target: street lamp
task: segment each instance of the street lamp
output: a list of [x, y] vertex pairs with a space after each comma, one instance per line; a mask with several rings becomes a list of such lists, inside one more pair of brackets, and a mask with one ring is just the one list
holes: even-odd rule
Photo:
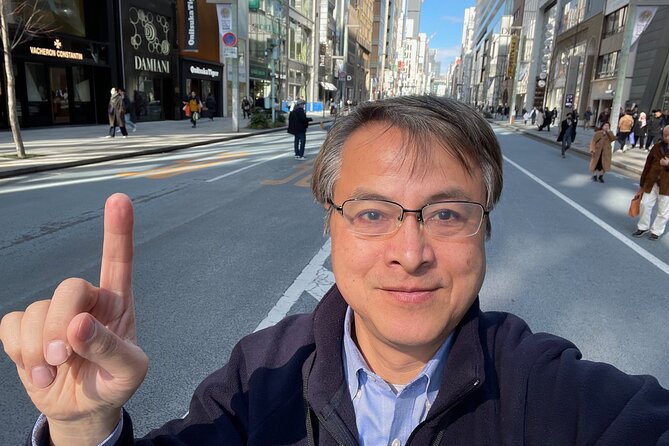
[[271, 80], [270, 103], [272, 120], [273, 124], [276, 120], [276, 109], [275, 105], [276, 91], [276, 74], [275, 63], [279, 58], [279, 54], [280, 44], [279, 39], [275, 38], [267, 39], [268, 52], [267, 50], [265, 55], [269, 55], [271, 59]]
[[[357, 24], [346, 24], [344, 28], [344, 38], [342, 55], [343, 57], [343, 67], [346, 74], [348, 76], [347, 66], [348, 64], [348, 52], [349, 28], [358, 28], [361, 26]], [[344, 96], [344, 91], [342, 91], [341, 97], [344, 101], [348, 98]], [[343, 83], [340, 77], [340, 82], [345, 86], [346, 79]], [[357, 43], [357, 37], [356, 39], [356, 45]], [[356, 59], [357, 57], [357, 51], [356, 53]]]

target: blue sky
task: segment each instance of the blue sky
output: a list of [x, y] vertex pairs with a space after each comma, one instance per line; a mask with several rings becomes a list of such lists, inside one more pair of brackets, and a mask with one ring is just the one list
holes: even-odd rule
[[442, 72], [445, 72], [450, 62], [454, 61], [456, 57], [460, 52], [464, 14], [464, 10], [468, 7], [475, 6], [475, 0], [423, 0], [420, 22], [420, 31], [426, 33], [428, 37], [432, 36], [428, 44], [429, 48], [438, 50], [438, 54], [437, 58], [442, 62]]

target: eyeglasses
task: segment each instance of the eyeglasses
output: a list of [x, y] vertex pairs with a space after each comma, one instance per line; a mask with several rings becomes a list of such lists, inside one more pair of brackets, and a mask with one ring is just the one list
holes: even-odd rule
[[351, 199], [344, 201], [340, 207], [330, 200], [328, 202], [332, 208], [340, 213], [348, 224], [351, 231], [357, 234], [369, 236], [377, 236], [388, 235], [396, 232], [403, 222], [405, 213], [416, 213], [418, 222], [422, 222], [428, 234], [435, 237], [445, 238], [468, 237], [475, 235], [480, 229], [484, 216], [490, 214], [480, 203], [464, 201], [447, 201], [428, 204], [417, 210], [404, 209], [400, 204], [384, 200]]

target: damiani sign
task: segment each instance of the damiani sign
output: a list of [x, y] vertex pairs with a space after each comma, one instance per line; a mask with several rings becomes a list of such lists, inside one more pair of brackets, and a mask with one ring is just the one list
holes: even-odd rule
[[30, 53], [35, 55], [39, 55], [43, 56], [79, 60], [83, 60], [83, 55], [82, 53], [66, 51], [65, 50], [37, 47], [30, 46]]
[[170, 62], [167, 60], [162, 60], [151, 58], [138, 56], [134, 56], [134, 60], [135, 70], [140, 71], [147, 71], [170, 74]]

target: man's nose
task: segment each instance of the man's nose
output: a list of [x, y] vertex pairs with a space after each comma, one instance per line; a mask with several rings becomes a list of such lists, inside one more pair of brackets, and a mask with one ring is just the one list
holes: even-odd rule
[[426, 265], [434, 261], [434, 252], [430, 240], [426, 237], [425, 228], [422, 222], [420, 213], [405, 211], [403, 220], [397, 232], [390, 239], [386, 255], [388, 263], [401, 265], [403, 269], [409, 273], [413, 273], [419, 270]]

